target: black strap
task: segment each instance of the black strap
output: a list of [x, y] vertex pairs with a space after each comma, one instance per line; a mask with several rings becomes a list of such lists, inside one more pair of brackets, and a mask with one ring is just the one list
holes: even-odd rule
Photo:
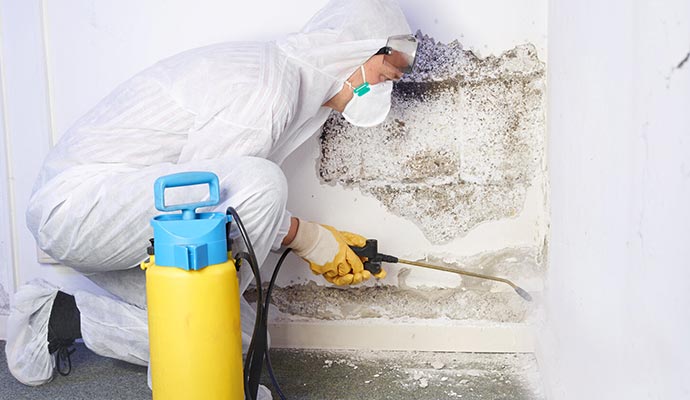
[[57, 349], [56, 356], [56, 369], [59, 374], [63, 376], [66, 376], [70, 374], [72, 369], [71, 358], [70, 356], [77, 350], [73, 348], [71, 350], [68, 344], [59, 344]]
[[392, 52], [392, 48], [387, 46], [385, 46], [381, 48], [374, 54], [377, 55], [390, 55]]

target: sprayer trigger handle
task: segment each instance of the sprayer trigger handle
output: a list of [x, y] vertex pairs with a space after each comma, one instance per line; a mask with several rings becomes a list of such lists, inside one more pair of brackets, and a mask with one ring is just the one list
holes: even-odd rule
[[369, 271], [372, 275], [376, 275], [380, 273], [382, 268], [381, 263], [380, 261], [367, 261], [363, 263], [363, 265], [365, 270]]

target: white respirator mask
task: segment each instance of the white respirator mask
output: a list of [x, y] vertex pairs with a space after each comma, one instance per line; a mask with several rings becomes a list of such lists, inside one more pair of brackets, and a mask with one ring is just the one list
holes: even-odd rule
[[391, 97], [393, 86], [393, 81], [388, 81], [382, 82], [371, 86], [366, 80], [363, 66], [360, 66], [364, 83], [355, 89], [349, 81], [345, 81], [353, 90], [353, 97], [346, 105], [342, 113], [343, 117], [350, 123], [356, 126], [363, 127], [371, 127], [382, 123], [385, 119], [391, 107]]

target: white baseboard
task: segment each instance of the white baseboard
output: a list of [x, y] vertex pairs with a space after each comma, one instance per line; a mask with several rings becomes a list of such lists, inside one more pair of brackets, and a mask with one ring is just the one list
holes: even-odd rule
[[[535, 351], [535, 328], [523, 324], [467, 325], [400, 323], [378, 321], [369, 323], [358, 321], [354, 322], [279, 322], [270, 324], [271, 343], [274, 348], [340, 349], [356, 349], [402, 351], [486, 352], [491, 353], [530, 353]], [[6, 325], [8, 316], [0, 314], [0, 340], [6, 340]]]
[[489, 324], [467, 325], [408, 323], [399, 323], [380, 321], [368, 323], [361, 320], [356, 322], [278, 322], [270, 325], [271, 345], [278, 348], [345, 349], [356, 349], [402, 351], [484, 352], [495, 353], [532, 353], [535, 349], [535, 328], [522, 324]]
[[7, 331], [6, 333], [7, 326], [7, 322], [8, 316], [6, 315], [0, 315], [0, 340], [6, 340], [7, 336]]

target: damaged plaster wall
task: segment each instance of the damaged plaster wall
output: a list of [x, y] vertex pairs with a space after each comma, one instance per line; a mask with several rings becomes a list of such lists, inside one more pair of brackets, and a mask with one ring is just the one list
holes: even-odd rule
[[[545, 20], [536, 20], [545, 13], [546, 3], [527, 6], [515, 13], [534, 12], [535, 20], [525, 19], [534, 30], [522, 37], [505, 32], [506, 21], [492, 20], [485, 13], [489, 7], [470, 2], [454, 5], [434, 1], [424, 10], [406, 2], [401, 3], [413, 29], [423, 28], [416, 72], [395, 84], [391, 113], [382, 126], [366, 129], [352, 127], [334, 112], [319, 137], [301, 147], [283, 164], [290, 186], [289, 208], [295, 215], [378, 239], [380, 252], [508, 278], [532, 293], [538, 301], [543, 285], [548, 232], [545, 160]], [[345, 290], [327, 285], [320, 277], [312, 275], [302, 261], [292, 255], [279, 276], [273, 299], [278, 309], [272, 314], [279, 319], [357, 320], [365, 317], [401, 321], [451, 320], [457, 323], [520, 323], [532, 320], [535, 303], [526, 303], [505, 284], [478, 280], [454, 274], [392, 264], [383, 265], [389, 271], [387, 278]], [[462, 23], [442, 18], [455, 7], [464, 8]], [[484, 31], [462, 29], [473, 24], [474, 18], [481, 20]], [[268, 260], [267, 273], [275, 258]]]
[[[406, 280], [412, 272], [410, 268], [402, 268], [397, 275], [397, 285], [379, 285], [347, 290], [319, 285], [313, 282], [274, 289], [272, 302], [282, 314], [280, 320], [295, 316], [338, 321], [365, 318], [388, 318], [402, 320], [413, 318], [426, 320], [431, 319], [466, 320], [486, 322], [517, 323], [530, 320], [531, 304], [524, 301], [508, 287], [498, 287], [491, 281], [455, 277], [459, 287], [433, 288], [408, 286]], [[530, 280], [540, 280], [544, 272], [542, 261], [532, 248], [502, 249], [465, 259], [461, 265], [465, 269], [481, 269], [483, 273], [507, 277], [526, 287], [536, 287], [539, 283]], [[447, 262], [441, 258], [429, 257], [428, 262], [453, 268], [458, 266], [458, 262]], [[246, 297], [252, 301], [256, 298], [254, 291]]]
[[321, 136], [321, 152], [319, 172], [324, 182], [355, 186], [378, 199], [390, 212], [414, 221], [431, 243], [443, 243], [464, 234], [482, 222], [515, 216], [523, 206], [527, 190], [538, 171], [543, 158], [545, 68], [532, 45], [523, 45], [510, 50], [497, 57], [478, 58], [470, 51], [463, 50], [458, 41], [445, 45], [419, 33], [418, 61], [412, 74], [407, 75], [394, 86], [391, 111], [383, 124], [372, 128], [355, 127], [345, 121], [341, 114], [334, 112], [326, 123]]

